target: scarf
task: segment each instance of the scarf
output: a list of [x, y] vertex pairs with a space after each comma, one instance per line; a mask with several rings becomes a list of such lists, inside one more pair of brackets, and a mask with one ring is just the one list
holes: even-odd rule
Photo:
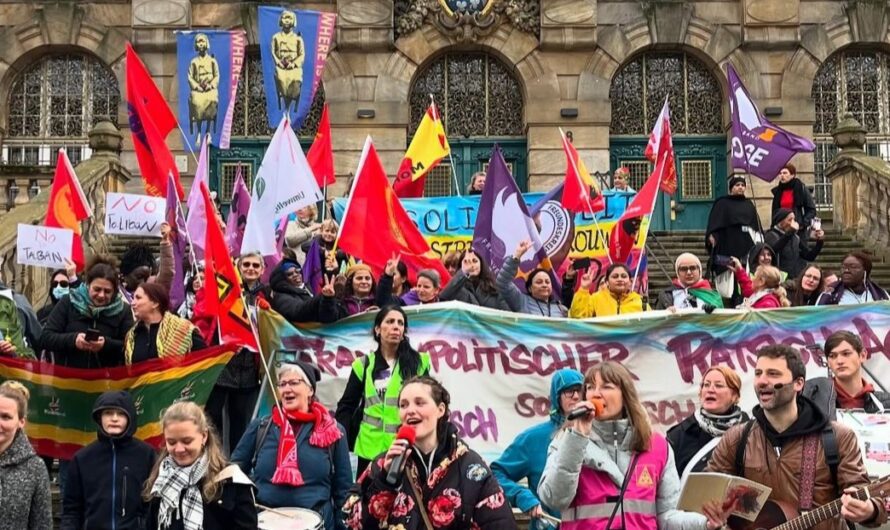
[[[158, 524], [161, 529], [169, 528], [177, 517], [182, 520], [184, 530], [202, 530], [204, 519], [202, 494], [198, 485], [204, 477], [208, 469], [208, 461], [205, 454], [189, 466], [183, 467], [176, 464], [172, 457], [168, 455], [161, 463], [157, 480], [153, 484], [151, 492], [152, 497], [160, 497], [159, 519]], [[182, 502], [180, 511], [180, 497]]]
[[[196, 327], [189, 321], [176, 316], [166, 311], [160, 323], [156, 339], [158, 359], [170, 356], [182, 356], [190, 352], [192, 347], [192, 333]], [[138, 323], [127, 332], [125, 339], [125, 352], [126, 364], [132, 364], [132, 357], [135, 346], [135, 327], [143, 324]]]
[[710, 413], [701, 408], [694, 413], [695, 419], [701, 429], [715, 437], [720, 437], [731, 427], [742, 422], [747, 420], [747, 416], [738, 406], [734, 405], [729, 410], [727, 414], [722, 415]]
[[338, 440], [342, 435], [334, 419], [327, 410], [318, 401], [313, 401], [310, 405], [308, 412], [288, 412], [278, 407], [273, 409], [272, 420], [280, 430], [276, 469], [271, 480], [272, 484], [280, 484], [294, 486], [302, 486], [305, 482], [299, 469], [297, 443], [297, 434], [294, 430], [290, 420], [300, 424], [300, 429], [307, 423], [311, 423], [312, 432], [309, 437], [309, 444], [316, 447], [326, 448]]
[[672, 285], [677, 288], [686, 290], [691, 289], [705, 289], [712, 290], [712, 287], [709, 281], [705, 279], [701, 279], [694, 284], [688, 287], [682, 284], [678, 278], [674, 278], [672, 281]]
[[103, 306], [95, 306], [89, 296], [87, 283], [82, 283], [77, 288], [69, 291], [69, 299], [78, 313], [95, 321], [107, 317], [112, 317], [121, 313], [124, 308], [124, 304], [123, 300], [119, 294], [108, 304]]

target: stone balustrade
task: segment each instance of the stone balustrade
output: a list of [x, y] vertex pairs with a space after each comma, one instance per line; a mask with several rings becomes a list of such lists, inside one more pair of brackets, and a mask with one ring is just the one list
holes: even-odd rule
[[[130, 172], [122, 166], [119, 156], [123, 137], [112, 123], [104, 121], [98, 123], [88, 135], [93, 156], [76, 166], [75, 170], [87, 199], [93, 210], [93, 216], [81, 223], [86, 258], [96, 253], [104, 252], [107, 247], [103, 228], [106, 191], [121, 191], [131, 176]], [[18, 224], [41, 224], [46, 215], [52, 180], [41, 183], [41, 192], [30, 200], [25, 201], [0, 217], [0, 277], [6, 285], [22, 293], [36, 304], [47, 298], [50, 271], [48, 269], [18, 265], [16, 242]], [[17, 184], [25, 197], [31, 179], [16, 179]]]
[[832, 163], [826, 170], [826, 174], [832, 183], [833, 192], [834, 222], [838, 227], [879, 252], [890, 247], [890, 166], [881, 158], [867, 155], [863, 148], [866, 137], [866, 130], [853, 118], [852, 114], [846, 113], [832, 134], [839, 151]]

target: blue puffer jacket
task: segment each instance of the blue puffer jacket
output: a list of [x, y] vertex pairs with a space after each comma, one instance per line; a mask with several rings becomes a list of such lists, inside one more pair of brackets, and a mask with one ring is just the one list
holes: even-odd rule
[[[560, 409], [560, 401], [559, 396], [562, 391], [573, 386], [583, 385], [583, 375], [574, 369], [561, 369], [552, 376], [550, 392], [551, 408], [549, 420], [528, 429], [519, 434], [513, 442], [491, 466], [492, 471], [503, 489], [508, 500], [512, 506], [526, 512], [541, 503], [536, 493], [539, 482], [544, 470], [547, 458], [547, 451], [555, 433], [565, 421], [563, 413]], [[531, 522], [530, 530], [540, 530], [553, 527], [542, 518]], [[522, 478], [528, 478], [528, 487], [518, 484]], [[558, 517], [559, 512], [545, 508], [546, 512]]]
[[[298, 466], [305, 483], [299, 487], [273, 485], [271, 479], [276, 469], [280, 430], [278, 426], [268, 417], [252, 421], [230, 458], [257, 484], [257, 503], [270, 507], [298, 507], [312, 510], [322, 515], [326, 529], [344, 528], [338, 516], [345, 500], [349, 489], [353, 482], [346, 435], [342, 425], [337, 425], [343, 435], [329, 448], [317, 447], [309, 444], [311, 429], [302, 428], [297, 435]], [[265, 436], [260, 446], [252, 469], [257, 439], [266, 427], [266, 422], [270, 422]]]

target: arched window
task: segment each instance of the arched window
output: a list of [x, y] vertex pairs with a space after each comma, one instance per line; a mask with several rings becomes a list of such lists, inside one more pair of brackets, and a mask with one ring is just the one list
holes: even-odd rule
[[431, 171], [426, 179], [425, 196], [442, 196], [456, 194], [455, 187], [464, 188], [474, 172], [486, 170], [491, 148], [495, 137], [502, 148], [506, 160], [519, 186], [524, 188], [527, 178], [523, 92], [520, 84], [510, 67], [492, 55], [480, 52], [444, 54], [421, 69], [415, 77], [409, 97], [410, 110], [409, 143], [429, 106], [431, 94], [440, 110], [453, 155]]
[[849, 110], [868, 132], [866, 149], [872, 156], [880, 156], [890, 162], [890, 54], [881, 51], [849, 50], [836, 53], [828, 58], [820, 68], [813, 83], [812, 94], [815, 104], [814, 138], [817, 148], [815, 154], [815, 200], [818, 206], [830, 209], [832, 202], [831, 184], [824, 173], [837, 151], [831, 135], [841, 115]]
[[[248, 54], [239, 80], [238, 91], [233, 117], [232, 136], [244, 138], [269, 137], [273, 134], [274, 129], [269, 127], [264, 88], [262, 66], [260, 54], [256, 51]], [[320, 83], [308, 115], [301, 129], [297, 132], [297, 136], [311, 138], [315, 135], [325, 99], [324, 85]]]
[[88, 156], [87, 135], [93, 125], [103, 119], [117, 123], [120, 92], [116, 76], [97, 59], [86, 55], [67, 54], [46, 56], [26, 68], [13, 82], [8, 101], [8, 138], [3, 147], [3, 160], [5, 164], [26, 165], [51, 165], [55, 163], [55, 151], [61, 146], [66, 146], [73, 165]]
[[[610, 135], [639, 136], [649, 135], [667, 97], [671, 110], [671, 127], [673, 135], [722, 135], [722, 94], [720, 85], [703, 63], [694, 57], [682, 52], [663, 53], [651, 52], [640, 55], [624, 65], [614, 76], [610, 88], [610, 99], [612, 107]], [[650, 171], [649, 164], [645, 160], [625, 163], [631, 170], [631, 186], [637, 189], [643, 184]]]

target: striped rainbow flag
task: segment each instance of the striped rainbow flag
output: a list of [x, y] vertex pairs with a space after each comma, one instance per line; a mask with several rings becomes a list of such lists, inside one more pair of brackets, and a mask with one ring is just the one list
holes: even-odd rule
[[198, 351], [182, 357], [160, 359], [109, 369], [72, 369], [34, 360], [0, 357], [0, 380], [17, 380], [26, 386], [31, 393], [26, 428], [26, 432], [39, 455], [48, 457], [70, 459], [77, 450], [95, 440], [97, 427], [92, 418], [92, 409], [95, 401], [103, 392], [111, 390], [127, 390], [133, 395], [138, 415], [136, 437], [158, 447], [162, 442], [162, 431], [160, 417], [165, 408], [176, 401], [189, 400], [204, 405], [221, 371], [238, 350], [238, 345], [227, 344]]

